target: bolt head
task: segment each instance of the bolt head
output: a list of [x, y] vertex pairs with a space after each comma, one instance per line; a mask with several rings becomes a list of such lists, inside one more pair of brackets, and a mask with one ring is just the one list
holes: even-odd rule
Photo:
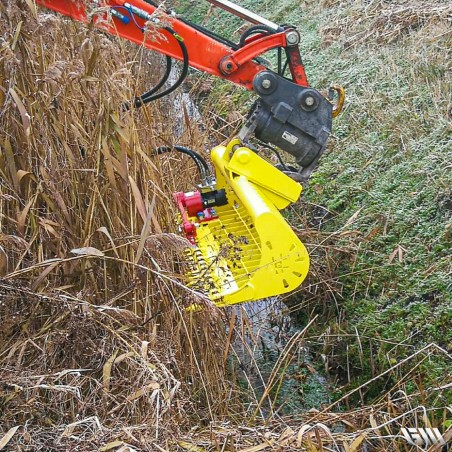
[[286, 35], [286, 40], [287, 44], [291, 45], [295, 45], [299, 43], [299, 34], [295, 31], [289, 31]]
[[305, 100], [305, 104], [310, 107], [314, 105], [315, 103], [315, 99], [311, 96], [307, 96]]
[[267, 89], [269, 89], [272, 85], [271, 80], [267, 79], [263, 79], [265, 80], [262, 80], [261, 84], [262, 88]]
[[250, 151], [246, 149], [241, 149], [237, 151], [235, 156], [240, 163], [244, 165], [246, 165], [250, 160]]

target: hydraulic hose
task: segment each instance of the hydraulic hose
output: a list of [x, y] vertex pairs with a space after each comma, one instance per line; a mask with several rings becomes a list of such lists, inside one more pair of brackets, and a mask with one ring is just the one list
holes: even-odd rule
[[284, 162], [280, 154], [277, 149], [276, 149], [272, 146], [259, 140], [257, 140], [262, 147], [271, 151], [275, 154], [282, 168], [287, 171], [288, 169], [287, 165]]
[[139, 96], [134, 100], [134, 104], [135, 108], [138, 108], [144, 104], [145, 99], [149, 98], [156, 92], [165, 84], [169, 77], [172, 67], [172, 60], [170, 56], [166, 56], [166, 69], [164, 75], [157, 85], [156, 85], [148, 91], [140, 96]]
[[195, 163], [199, 172], [201, 180], [205, 180], [208, 176], [210, 172], [210, 170], [206, 161], [200, 154], [186, 147], [177, 145], [172, 147], [168, 146], [162, 146], [156, 149], [157, 154], [161, 154], [165, 152], [170, 152], [173, 150], [187, 155], [191, 157]]
[[183, 66], [182, 71], [178, 79], [172, 86], [165, 90], [159, 93], [155, 94], [153, 93], [147, 96], [143, 95], [136, 98], [134, 104], [136, 108], [138, 108], [150, 102], [161, 98], [169, 94], [174, 91], [182, 84], [188, 73], [189, 64], [189, 60], [188, 51], [186, 46], [182, 37], [169, 27], [165, 27], [165, 30], [169, 32], [177, 41], [181, 49], [183, 57]]
[[239, 47], [243, 47], [246, 43], [246, 39], [253, 34], [259, 33], [267, 35], [276, 33], [275, 32], [275, 30], [268, 26], [260, 24], [261, 25], [256, 25], [249, 28], [241, 35], [239, 43]]

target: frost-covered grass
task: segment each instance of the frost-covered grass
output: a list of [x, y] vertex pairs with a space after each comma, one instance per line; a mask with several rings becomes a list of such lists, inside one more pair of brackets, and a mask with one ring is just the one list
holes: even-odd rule
[[[290, 0], [279, 2], [244, 0], [240, 4], [279, 23], [290, 23], [298, 27], [302, 36], [301, 48], [311, 86], [324, 90], [332, 83], [341, 83], [347, 90], [345, 111], [336, 119], [328, 154], [324, 156], [299, 207], [289, 216], [295, 228], [303, 228], [308, 224], [318, 228], [320, 238], [304, 233], [313, 258], [313, 274], [304, 289], [293, 295], [290, 302], [305, 320], [310, 316], [305, 312], [316, 306], [323, 316], [319, 332], [332, 336], [325, 340], [322, 351], [330, 354], [337, 380], [345, 388], [357, 386], [426, 344], [434, 342], [450, 354], [452, 347], [452, 247], [452, 203], [451, 62], [450, 3], [443, 1], [351, 2], [334, 0], [298, 2]], [[180, 9], [223, 35], [237, 39], [239, 27], [237, 19], [202, 2], [192, 3], [178, 1]], [[423, 362], [414, 372], [425, 385], [435, 387], [450, 379], [450, 356], [443, 355]], [[369, 391], [370, 400], [391, 383], [381, 378]], [[243, 96], [238, 104], [221, 105], [224, 110], [242, 108]], [[215, 93], [222, 93], [229, 88], [220, 86]], [[420, 388], [410, 384], [408, 390], [415, 392]], [[390, 377], [396, 382], [403, 372]], [[411, 371], [412, 362], [404, 371]], [[363, 344], [358, 337], [367, 338]]]

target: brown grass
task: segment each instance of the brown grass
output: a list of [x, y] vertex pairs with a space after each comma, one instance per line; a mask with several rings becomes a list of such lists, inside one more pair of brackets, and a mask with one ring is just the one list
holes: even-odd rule
[[[323, 29], [323, 45], [329, 45], [338, 40], [347, 48], [358, 45], [377, 43], [392, 43], [405, 36], [427, 25], [432, 27], [439, 23], [447, 24], [451, 19], [452, 7], [448, 1], [421, 1], [404, 0], [393, 2], [374, 1], [352, 4], [344, 1], [344, 9], [350, 12], [340, 18], [334, 18], [331, 24]], [[331, 7], [339, 2], [327, 0], [323, 2], [325, 7]], [[429, 34], [428, 39], [433, 38]]]
[[[214, 357], [223, 354], [223, 342], [216, 338], [224, 332], [223, 320], [213, 307], [189, 315], [184, 309], [194, 297], [182, 284], [180, 253], [186, 242], [174, 234], [174, 213], [171, 202], [171, 192], [191, 187], [196, 173], [191, 163], [173, 155], [154, 158], [151, 150], [164, 143], [173, 143], [171, 103], [155, 104], [140, 112], [126, 112], [120, 107], [159, 78], [160, 58], [71, 21], [43, 12], [36, 17], [26, 2], [1, 2], [0, 11], [2, 45], [0, 51], [0, 225], [1, 316], [3, 325], [0, 347], [2, 431], [26, 423], [20, 441], [27, 447], [61, 447], [78, 434], [88, 450], [127, 429], [119, 435], [133, 443], [134, 435], [158, 439], [162, 445], [168, 434], [164, 411], [174, 433], [189, 422], [206, 422], [227, 410], [224, 397], [233, 404], [223, 364]], [[196, 124], [186, 123], [182, 144], [203, 145]]]

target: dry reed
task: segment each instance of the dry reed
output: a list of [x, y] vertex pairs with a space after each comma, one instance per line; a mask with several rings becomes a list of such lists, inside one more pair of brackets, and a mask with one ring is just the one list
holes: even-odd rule
[[[2, 341], [0, 346], [2, 433], [22, 424], [16, 443], [25, 448], [48, 450], [78, 444], [79, 449], [90, 450], [118, 437], [131, 444], [164, 443], [170, 435], [194, 422], [206, 422], [232, 408], [235, 396], [230, 393], [225, 367], [214, 358], [223, 354], [224, 343], [219, 339], [225, 328], [223, 320], [213, 307], [189, 315], [184, 309], [195, 297], [182, 285], [180, 252], [186, 242], [174, 235], [174, 212], [171, 205], [171, 192], [193, 186], [195, 172], [191, 163], [176, 156], [153, 157], [152, 150], [162, 144], [174, 144], [174, 114], [170, 101], [155, 104], [143, 111], [125, 111], [123, 105], [158, 79], [160, 72], [160, 57], [76, 23], [36, 9], [31, 2], [0, 2], [0, 200], [0, 248]], [[183, 123], [182, 144], [204, 146], [196, 124]]]

